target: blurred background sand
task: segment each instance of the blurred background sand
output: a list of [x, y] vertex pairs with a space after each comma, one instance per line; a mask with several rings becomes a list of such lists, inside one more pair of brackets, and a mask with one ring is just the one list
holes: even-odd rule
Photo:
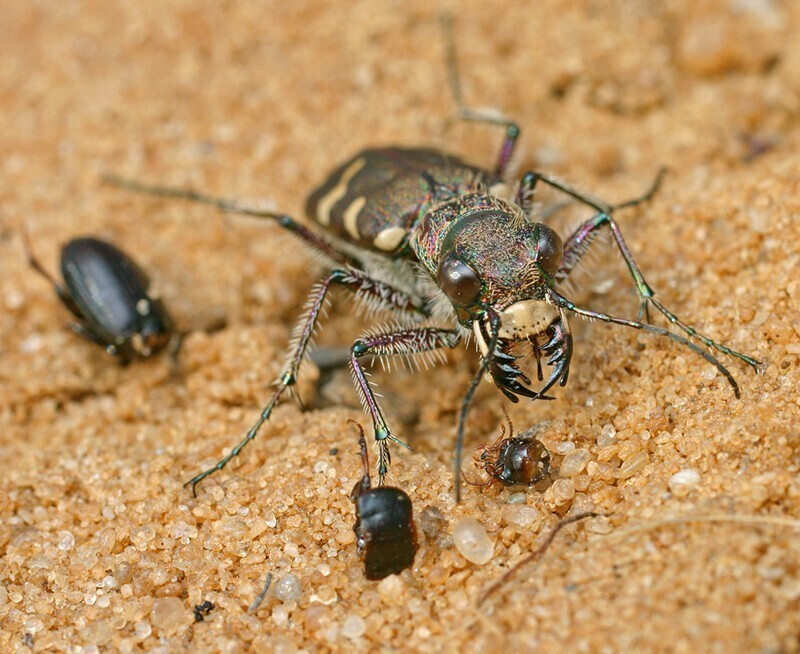
[[[4, 651], [430, 651], [797, 651], [800, 628], [798, 408], [800, 200], [800, 5], [790, 1], [624, 2], [461, 2], [432, 7], [426, 2], [85, 2], [6, 2], [0, 11], [0, 485], [0, 648]], [[766, 362], [763, 376], [725, 358], [742, 389], [741, 401], [711, 366], [676, 344], [620, 328], [575, 322], [576, 350], [569, 383], [553, 402], [510, 405], [488, 384], [479, 392], [469, 425], [469, 451], [499, 435], [505, 405], [519, 432], [535, 424], [554, 457], [554, 477], [539, 491], [469, 489], [461, 506], [452, 503], [451, 458], [457, 407], [475, 366], [475, 354], [462, 347], [448, 356], [448, 367], [421, 373], [375, 374], [396, 429], [415, 449], [395, 452], [391, 482], [408, 490], [417, 511], [422, 543], [413, 569], [378, 583], [365, 581], [355, 549], [349, 493], [361, 471], [351, 417], [366, 425], [344, 371], [316, 390], [317, 370], [309, 365], [301, 393], [315, 409], [307, 413], [286, 402], [242, 456], [191, 494], [181, 484], [235, 445], [265, 402], [317, 266], [276, 227], [190, 205], [138, 197], [98, 184], [104, 171], [247, 199], [300, 216], [305, 196], [338, 162], [370, 144], [426, 145], [444, 148], [490, 168], [502, 137], [496, 128], [453, 122], [438, 15], [452, 11], [465, 101], [513, 116], [523, 128], [517, 169], [542, 169], [614, 203], [647, 189], [660, 165], [671, 171], [652, 203], [618, 218], [645, 275], [667, 305], [710, 336]], [[176, 378], [166, 356], [124, 367], [63, 328], [68, 316], [49, 287], [26, 264], [19, 229], [25, 224], [43, 264], [56, 271], [60, 247], [73, 236], [93, 233], [125, 248], [152, 274], [182, 329], [200, 329], [224, 315], [225, 330], [188, 336]], [[576, 297], [593, 308], [635, 318], [637, 307], [624, 267], [608, 252], [595, 258]], [[479, 594], [543, 540], [560, 518], [587, 509], [611, 514], [564, 529], [545, 555], [478, 609]], [[496, 545], [485, 566], [470, 565], [452, 546], [452, 526], [462, 516], [476, 516]], [[363, 327], [348, 296], [338, 298], [319, 343], [348, 345]], [[268, 572], [283, 585], [248, 614]], [[194, 623], [192, 607], [207, 599], [216, 605], [204, 622]], [[564, 211], [555, 218], [566, 224], [585, 214]]]

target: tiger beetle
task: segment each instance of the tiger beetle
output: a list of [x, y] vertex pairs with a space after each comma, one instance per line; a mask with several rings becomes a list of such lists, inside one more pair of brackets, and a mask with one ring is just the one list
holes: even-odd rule
[[94, 237], [73, 238], [62, 248], [60, 260], [63, 285], [59, 284], [37, 259], [32, 250], [27, 233], [22, 232], [29, 264], [40, 274], [50, 282], [60, 300], [78, 321], [67, 324], [71, 330], [87, 340], [100, 346], [110, 354], [118, 356], [124, 364], [135, 357], [146, 358], [172, 343], [173, 355], [180, 344], [180, 335], [175, 332], [172, 320], [160, 299], [154, 296], [147, 276], [131, 258], [112, 244]]
[[[570, 314], [633, 328], [669, 339], [684, 346], [716, 367], [740, 397], [738, 385], [726, 367], [711, 353], [688, 339], [693, 337], [708, 348], [739, 359], [758, 371], [759, 361], [705, 337], [662, 304], [644, 278], [623, 237], [613, 212], [648, 201], [660, 186], [663, 170], [647, 194], [613, 206], [538, 172], [526, 172], [514, 189], [505, 180], [520, 132], [515, 122], [483, 115], [463, 105], [455, 67], [454, 40], [448, 39], [450, 84], [462, 119], [500, 124], [506, 132], [495, 167], [489, 171], [434, 149], [390, 147], [364, 149], [334, 170], [306, 199], [306, 216], [318, 229], [307, 227], [286, 214], [255, 209], [235, 200], [215, 197], [192, 190], [150, 185], [106, 175], [105, 182], [136, 192], [203, 203], [227, 212], [275, 221], [333, 263], [329, 272], [313, 286], [303, 317], [294, 330], [288, 361], [272, 396], [241, 442], [214, 466], [187, 481], [194, 491], [201, 480], [222, 468], [253, 440], [287, 389], [294, 387], [329, 289], [342, 286], [372, 307], [390, 310], [403, 321], [367, 333], [353, 343], [348, 358], [360, 400], [371, 418], [378, 449], [378, 476], [382, 485], [390, 464], [389, 442], [408, 448], [389, 428], [362, 363], [365, 359], [415, 355], [453, 347], [473, 334], [482, 358], [460, 405], [455, 450], [455, 497], [460, 501], [461, 463], [466, 418], [475, 390], [486, 373], [508, 399], [550, 400], [549, 389], [567, 382], [574, 345], [568, 320]], [[638, 320], [624, 319], [580, 306], [563, 294], [563, 285], [599, 234], [608, 230], [630, 273], [641, 304]], [[564, 242], [553, 229], [539, 220], [534, 205], [534, 189], [541, 183], [594, 211]], [[535, 358], [540, 386], [537, 391], [518, 363], [529, 356]], [[653, 307], [684, 335], [650, 323], [649, 308]], [[552, 369], [545, 382], [542, 370], [542, 357]], [[519, 353], [524, 343], [529, 353]]]
[[351, 420], [358, 430], [360, 450], [364, 468], [364, 476], [355, 485], [350, 496], [356, 508], [356, 522], [354, 528], [356, 534], [358, 552], [364, 560], [366, 578], [370, 580], [378, 580], [401, 572], [412, 565], [418, 547], [411, 500], [405, 492], [398, 488], [387, 486], [372, 488], [369, 472], [369, 461], [364, 431], [360, 424]]

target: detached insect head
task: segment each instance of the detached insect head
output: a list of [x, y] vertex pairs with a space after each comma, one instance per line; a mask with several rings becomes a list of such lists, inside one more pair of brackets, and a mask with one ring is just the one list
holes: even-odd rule
[[477, 450], [473, 458], [476, 466], [483, 469], [489, 476], [487, 483], [467, 482], [472, 485], [489, 486], [497, 482], [507, 486], [518, 485], [533, 485], [545, 478], [550, 469], [551, 455], [543, 443], [534, 437], [531, 430], [515, 437], [511, 421], [506, 414], [506, 425], [502, 426], [499, 438], [491, 445], [484, 445]]

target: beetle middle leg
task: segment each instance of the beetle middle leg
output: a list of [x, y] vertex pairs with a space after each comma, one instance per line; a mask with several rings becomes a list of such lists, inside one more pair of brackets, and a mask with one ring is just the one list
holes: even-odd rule
[[362, 357], [371, 355], [375, 356], [410, 355], [433, 351], [443, 347], [454, 348], [461, 339], [458, 330], [432, 327], [419, 327], [366, 336], [358, 340], [352, 345], [350, 360], [353, 376], [365, 409], [372, 416], [375, 438], [379, 448], [379, 462], [378, 466], [379, 482], [382, 486], [391, 459], [388, 443], [391, 440], [405, 447], [409, 447], [393, 435], [387, 425], [365, 373], [359, 361]]
[[305, 356], [325, 301], [329, 288], [334, 285], [341, 286], [355, 293], [362, 294], [379, 305], [396, 312], [417, 314], [421, 316], [428, 315], [425, 307], [405, 293], [373, 278], [363, 271], [351, 269], [336, 269], [327, 274], [311, 291], [306, 307], [306, 313], [296, 326], [290, 348], [291, 352], [283, 372], [277, 382], [277, 387], [258, 419], [247, 432], [245, 436], [231, 451], [215, 465], [192, 478], [183, 485], [192, 486], [192, 490], [196, 495], [196, 486], [200, 481], [225, 467], [230, 460], [237, 456], [246, 445], [255, 438], [262, 425], [266, 422], [285, 391], [295, 385], [300, 365]]
[[573, 198], [595, 209], [598, 213], [580, 225], [564, 244], [562, 263], [555, 275], [556, 285], [564, 281], [582, 258], [601, 230], [605, 227], [609, 229], [632, 277], [640, 300], [639, 320], [634, 322], [640, 325], [643, 317], [649, 322], [649, 305], [653, 306], [672, 324], [692, 338], [696, 338], [706, 346], [722, 353], [739, 359], [759, 371], [759, 361], [716, 342], [682, 321], [657, 298], [653, 289], [649, 286], [625, 241], [619, 226], [612, 216], [613, 209], [634, 206], [651, 198], [657, 191], [665, 171], [662, 169], [650, 189], [641, 197], [613, 206], [586, 195], [545, 175], [530, 173], [535, 181], [540, 181]]
[[[616, 210], [637, 206], [651, 200], [659, 190], [667, 171], [667, 167], [661, 167], [649, 189], [641, 195], [614, 205], [608, 205], [596, 199], [578, 193], [559, 183], [556, 188], [571, 197], [600, 211], [609, 213]], [[550, 178], [545, 177], [539, 173], [528, 171], [521, 178], [515, 202], [522, 210], [526, 217], [531, 218], [533, 214], [535, 187], [540, 180], [550, 185], [555, 186]], [[558, 204], [539, 217], [545, 219], [568, 204], [568, 202]]]

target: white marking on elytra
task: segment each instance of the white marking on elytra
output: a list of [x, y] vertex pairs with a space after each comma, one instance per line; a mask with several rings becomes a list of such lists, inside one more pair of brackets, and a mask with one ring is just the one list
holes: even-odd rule
[[489, 188], [489, 195], [502, 199], [510, 201], [512, 197], [511, 187], [507, 184], [503, 182], [500, 182], [493, 185]]
[[360, 239], [360, 234], [358, 229], [357, 218], [366, 203], [366, 199], [364, 196], [360, 196], [350, 203], [343, 213], [343, 219], [345, 228], [350, 235], [356, 240]]
[[346, 168], [341, 175], [338, 183], [326, 194], [319, 201], [317, 207], [317, 220], [322, 226], [330, 226], [330, 214], [333, 207], [347, 192], [348, 186], [353, 177], [365, 166], [366, 162], [365, 157], [359, 157]]
[[146, 316], [150, 313], [151, 307], [150, 302], [147, 298], [143, 298], [138, 300], [136, 304], [136, 309], [137, 313], [141, 316]]
[[386, 252], [393, 251], [398, 247], [407, 234], [407, 230], [401, 227], [394, 226], [383, 230], [376, 237], [373, 242], [374, 246], [379, 249]]

